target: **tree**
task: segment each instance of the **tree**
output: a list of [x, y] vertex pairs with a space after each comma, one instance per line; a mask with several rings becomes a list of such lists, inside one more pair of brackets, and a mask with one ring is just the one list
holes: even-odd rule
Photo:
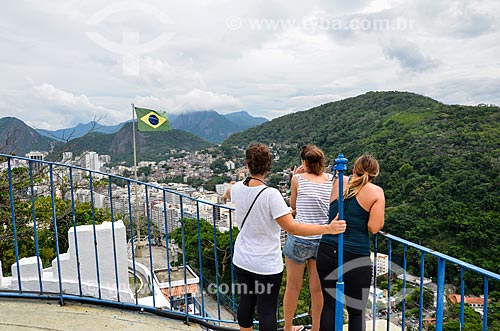
[[[171, 232], [170, 236], [181, 248], [184, 240], [186, 263], [195, 268], [199, 271], [203, 266], [203, 273], [205, 278], [215, 280], [216, 274], [216, 265], [218, 272], [219, 282], [224, 282], [231, 285], [231, 276], [230, 272], [232, 260], [230, 248], [237, 236], [238, 230], [234, 228], [232, 236], [233, 242], [230, 244], [230, 231], [222, 233], [216, 228], [214, 241], [214, 229], [213, 224], [201, 219], [198, 221], [195, 219], [185, 219], [183, 223], [184, 229], [184, 238], [182, 236], [182, 227]], [[201, 246], [198, 245], [198, 227], [200, 227], [200, 236]], [[202, 255], [202, 267], [200, 264], [199, 257], [200, 250]], [[217, 254], [218, 265], [215, 264], [215, 250]]]
[[[472, 309], [469, 305], [465, 304], [464, 307], [464, 330], [469, 331], [482, 331], [482, 320], [480, 315]], [[460, 304], [458, 303], [451, 306], [448, 310], [448, 322], [443, 327], [443, 331], [460, 330]]]

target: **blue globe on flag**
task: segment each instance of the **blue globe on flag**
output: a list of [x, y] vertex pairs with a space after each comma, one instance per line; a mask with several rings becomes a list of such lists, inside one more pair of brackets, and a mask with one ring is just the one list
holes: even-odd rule
[[154, 114], [150, 114], [150, 116], [148, 118], [149, 123], [154, 126], [158, 125], [159, 123], [159, 118]]

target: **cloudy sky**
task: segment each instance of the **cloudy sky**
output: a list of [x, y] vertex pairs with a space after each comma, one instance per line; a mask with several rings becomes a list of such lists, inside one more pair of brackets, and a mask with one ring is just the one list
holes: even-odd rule
[[172, 113], [211, 109], [224, 113], [245, 110], [254, 115], [270, 119], [325, 103], [375, 90], [400, 90], [416, 92], [450, 104], [500, 103], [500, 6], [497, 0], [352, 0], [267, 1], [201, 0], [167, 1], [159, 0], [123, 1], [20, 0], [3, 2], [0, 17], [0, 117], [15, 116], [35, 128], [60, 129], [95, 120], [108, 125], [132, 119], [131, 103]]

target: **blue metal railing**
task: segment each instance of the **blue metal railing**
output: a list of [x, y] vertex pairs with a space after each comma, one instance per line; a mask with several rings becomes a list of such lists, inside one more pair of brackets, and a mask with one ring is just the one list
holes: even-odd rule
[[[403, 290], [401, 300], [402, 303], [401, 330], [406, 330], [405, 325], [407, 321], [405, 314], [406, 284], [406, 269], [407, 265], [406, 256], [407, 249], [411, 248], [420, 252], [419, 303], [418, 326], [413, 323], [412, 327], [422, 330], [424, 326], [423, 311], [424, 306], [425, 282], [424, 278], [425, 270], [425, 256], [432, 256], [437, 258], [437, 278], [435, 308], [435, 330], [441, 331], [446, 320], [445, 313], [447, 309], [447, 304], [445, 286], [446, 280], [445, 275], [446, 265], [452, 265], [458, 267], [460, 271], [460, 282], [458, 285], [460, 288], [460, 313], [459, 320], [460, 330], [464, 330], [465, 322], [464, 311], [466, 298], [465, 291], [464, 272], [468, 270], [480, 275], [483, 277], [483, 291], [482, 330], [486, 331], [488, 328], [488, 308], [489, 286], [490, 281], [500, 282], [500, 275], [481, 268], [444, 254], [381, 231], [378, 235], [374, 236], [374, 247], [378, 247], [377, 238], [381, 237], [388, 241], [388, 261], [389, 259], [388, 281], [387, 320], [390, 321], [390, 313], [392, 309], [390, 297], [390, 290], [393, 273], [391, 260], [393, 252], [392, 243], [402, 244], [404, 248], [403, 261]], [[375, 330], [375, 321], [377, 317], [377, 313], [374, 302], [372, 314], [374, 319], [373, 326], [373, 330]], [[376, 277], [374, 277], [374, 289], [376, 286]], [[386, 330], [390, 330], [390, 326], [388, 322]], [[378, 258], [375, 254], [375, 260]]]
[[[196, 322], [212, 329], [236, 329], [237, 294], [231, 286], [221, 286], [235, 283], [233, 266], [223, 253], [219, 223], [226, 220], [228, 229], [229, 253], [233, 251], [236, 236], [233, 232], [233, 209], [227, 206], [195, 198], [172, 189], [146, 183], [136, 180], [66, 164], [55, 163], [0, 154], [0, 186], [0, 190], [9, 194], [0, 205], [0, 239], [3, 274], [0, 272], [0, 297], [36, 298], [78, 301], [146, 311], [173, 318]], [[460, 324], [462, 330], [465, 322], [465, 271], [483, 276], [483, 330], [487, 330], [489, 289], [490, 283], [500, 281], [499, 275], [446, 255], [386, 233], [381, 232], [373, 238], [375, 271], [379, 265], [376, 258], [381, 254], [379, 241], [386, 240], [388, 249], [388, 289], [385, 305], [387, 321], [402, 322], [393, 330], [405, 330], [410, 326], [421, 331], [424, 327], [424, 304], [426, 264], [432, 263], [427, 257], [437, 258], [437, 269], [436, 280], [435, 326], [438, 331], [443, 329], [448, 307], [445, 299], [446, 267], [450, 265], [458, 266], [460, 274], [460, 308]], [[409, 264], [420, 266], [419, 289], [418, 323], [406, 318], [409, 290], [407, 268]], [[402, 275], [402, 291], [400, 296], [391, 294], [392, 280], [397, 271]], [[372, 300], [373, 331], [379, 319], [376, 293], [377, 277], [374, 277], [374, 292]], [[402, 245], [402, 268], [395, 268], [394, 249]], [[419, 251], [420, 261], [414, 261], [407, 259], [411, 251]], [[394, 312], [393, 300], [401, 301], [401, 314]], [[210, 282], [217, 288], [213, 294], [206, 291]], [[125, 257], [126, 269], [123, 268], [123, 246], [127, 253]], [[158, 235], [165, 244], [156, 247]], [[51, 273], [55, 276], [49, 280], [44, 277]], [[193, 286], [200, 286], [199, 292], [193, 291]], [[109, 231], [102, 224], [109, 221]], [[340, 305], [340, 316], [342, 323], [343, 309]], [[34, 260], [24, 259], [32, 255], [36, 256]], [[387, 330], [391, 330], [391, 324], [387, 322]]]

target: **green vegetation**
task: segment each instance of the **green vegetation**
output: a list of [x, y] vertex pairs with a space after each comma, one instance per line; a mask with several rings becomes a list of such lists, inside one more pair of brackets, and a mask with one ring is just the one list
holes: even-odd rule
[[[16, 240], [18, 246], [19, 258], [27, 257], [36, 255], [34, 236], [35, 236], [32, 208], [32, 202], [28, 189], [30, 180], [27, 168], [14, 168], [12, 188], [14, 199]], [[9, 183], [6, 170], [0, 173], [0, 258], [4, 274], [9, 276], [11, 265], [16, 262], [13, 238], [14, 238], [14, 230], [12, 226], [9, 192]], [[34, 205], [37, 227], [37, 232], [40, 257], [44, 266], [49, 266], [56, 255], [52, 202], [50, 196], [35, 198]], [[71, 201], [55, 198], [54, 203], [57, 222], [58, 243], [60, 252], [66, 252], [68, 247], [68, 239], [67, 232], [73, 225], [73, 218]], [[102, 209], [94, 209], [94, 218], [92, 216], [92, 209], [90, 203], [75, 203], [75, 225], [92, 224], [93, 219], [96, 224], [112, 220], [109, 212]], [[42, 181], [44, 178], [36, 178], [35, 181]]]
[[[200, 265], [199, 254], [202, 253], [202, 261], [204, 282], [206, 286], [211, 282], [215, 283], [216, 275], [219, 277], [219, 283], [231, 284], [231, 252], [230, 250], [239, 231], [235, 228], [232, 234], [233, 243], [230, 241], [231, 235], [229, 231], [225, 232], [214, 230], [214, 225], [204, 220], [197, 221], [196, 219], [184, 219], [184, 239], [181, 227], [170, 233], [170, 238], [174, 239], [177, 244], [182, 248], [184, 241], [186, 263], [195, 269], [199, 275]], [[198, 235], [198, 226], [200, 229], [200, 239]], [[215, 259], [215, 251], [217, 255], [217, 265]], [[198, 239], [201, 243], [201, 247], [198, 246]], [[216, 243], [214, 240], [214, 231], [216, 236]]]
[[[372, 154], [380, 161], [381, 173], [376, 183], [384, 188], [387, 201], [385, 231], [500, 274], [500, 260], [492, 257], [500, 256], [500, 152], [500, 108], [446, 105], [432, 99], [411, 93], [395, 92], [371, 92], [360, 96], [324, 105], [305, 111], [287, 115], [231, 136], [222, 144], [222, 151], [234, 146], [245, 148], [250, 141], [258, 141], [271, 145], [280, 158], [274, 165], [275, 172], [299, 163], [299, 149], [302, 144], [313, 143], [323, 149], [331, 165], [339, 153], [343, 153], [349, 160], [348, 169], [350, 173], [354, 160], [365, 151]], [[477, 294], [482, 294], [482, 278], [470, 273], [466, 274], [467, 291]], [[419, 253], [409, 249], [408, 256], [410, 273], [418, 274]], [[427, 261], [426, 274], [436, 276], [437, 263], [431, 257]], [[458, 271], [449, 267], [446, 274], [449, 281], [457, 280]], [[402, 247], [395, 245], [395, 263], [401, 263]], [[500, 284], [490, 284], [497, 289]]]

